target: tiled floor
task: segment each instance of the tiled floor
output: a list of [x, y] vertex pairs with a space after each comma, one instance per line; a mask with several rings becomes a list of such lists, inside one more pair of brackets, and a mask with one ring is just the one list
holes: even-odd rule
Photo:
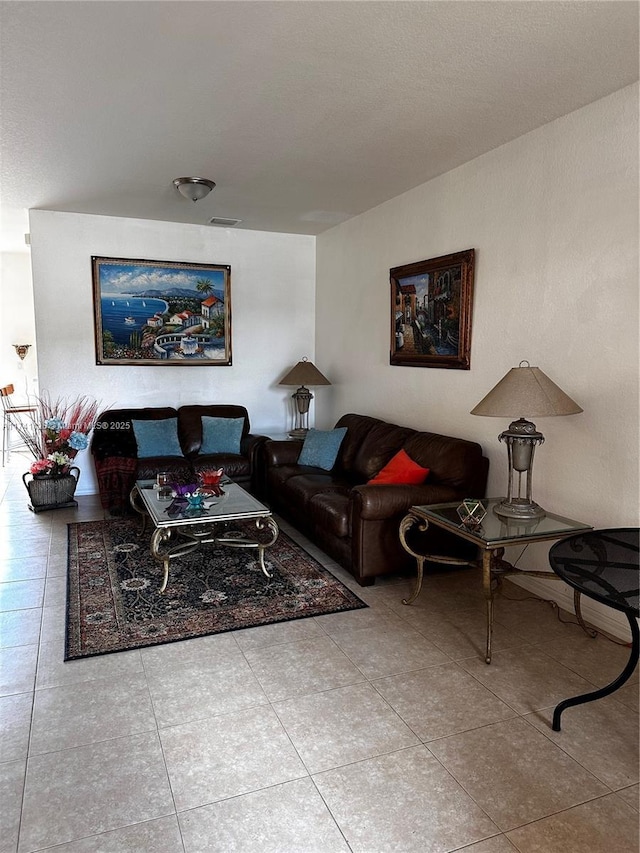
[[[28, 460], [16, 456], [0, 477], [0, 853], [54, 850], [64, 853], [258, 853], [418, 852], [514, 853], [638, 853], [638, 678], [610, 698], [565, 711], [560, 734], [550, 730], [551, 711], [559, 700], [606, 682], [621, 670], [629, 650], [604, 638], [587, 639], [576, 625], [562, 625], [548, 603], [526, 599], [524, 591], [507, 583], [505, 596], [498, 601], [493, 663], [487, 667], [481, 656], [484, 622], [479, 576], [471, 569], [427, 577], [419, 601], [407, 608], [400, 603], [409, 585], [399, 578], [359, 591], [371, 608], [63, 664], [67, 522], [102, 516], [95, 497], [80, 497], [80, 509], [30, 514], [21, 475]], [[346, 574], [313, 550], [343, 580]]]

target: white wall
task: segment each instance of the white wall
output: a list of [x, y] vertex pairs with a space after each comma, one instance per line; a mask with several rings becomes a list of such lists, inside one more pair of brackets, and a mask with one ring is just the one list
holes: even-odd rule
[[[47, 211], [31, 211], [30, 224], [40, 387], [55, 397], [86, 393], [99, 399], [105, 407], [171, 405], [202, 403], [235, 403], [247, 406], [253, 433], [282, 432], [291, 427], [287, 419], [292, 389], [275, 384], [303, 355], [314, 359], [315, 237], [247, 231]], [[97, 366], [95, 354], [91, 267], [91, 255], [226, 264], [231, 265], [232, 343], [233, 365], [193, 367], [167, 366]], [[87, 452], [78, 457], [82, 473], [77, 493], [88, 493], [97, 491], [94, 470]]]
[[[479, 440], [491, 461], [488, 495], [505, 494], [507, 453], [496, 437], [508, 424], [498, 419], [470, 416], [469, 411], [509, 369], [525, 359], [538, 366], [585, 409], [582, 415], [538, 420], [547, 442], [536, 453], [532, 495], [546, 509], [601, 527], [639, 524], [638, 429], [638, 88], [636, 84], [547, 125], [320, 235], [317, 245], [316, 356], [334, 383], [334, 395], [321, 413], [326, 427], [347, 410], [384, 417], [404, 425]], [[390, 366], [390, 267], [463, 250], [476, 249], [476, 267], [470, 371]], [[548, 570], [548, 546], [530, 547], [519, 565]], [[546, 594], [553, 584], [541, 580]]]
[[[13, 383], [15, 390], [14, 402], [24, 401], [29, 393], [37, 393], [37, 358], [33, 292], [30, 259], [30, 253], [26, 250], [18, 252], [0, 252], [0, 316], [3, 320], [0, 324], [0, 388]], [[30, 344], [31, 346], [24, 360], [20, 360], [12, 344]]]

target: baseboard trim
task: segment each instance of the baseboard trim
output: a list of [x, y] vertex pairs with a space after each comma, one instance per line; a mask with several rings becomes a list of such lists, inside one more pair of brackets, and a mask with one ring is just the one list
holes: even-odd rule
[[[581, 599], [581, 608], [584, 619], [603, 631], [626, 642], [631, 642], [631, 637], [628, 622], [624, 614], [590, 599], [583, 595]], [[554, 579], [553, 575], [549, 581], [536, 577], [526, 578], [521, 575], [516, 576], [512, 575], [508, 578], [518, 585], [542, 598], [555, 601], [564, 610], [575, 614], [573, 589], [564, 583]]]

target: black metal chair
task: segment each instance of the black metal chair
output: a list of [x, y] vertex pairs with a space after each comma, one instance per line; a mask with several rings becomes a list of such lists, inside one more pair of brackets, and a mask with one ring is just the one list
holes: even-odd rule
[[639, 567], [640, 528], [616, 528], [591, 531], [569, 537], [554, 544], [549, 553], [550, 564], [555, 573], [578, 592], [617, 610], [623, 612], [627, 616], [631, 630], [632, 646], [629, 659], [622, 673], [613, 681], [603, 688], [562, 701], [554, 710], [552, 727], [554, 731], [560, 731], [560, 716], [566, 708], [605, 697], [621, 687], [631, 676], [637, 666], [640, 646], [640, 631], [638, 626], [640, 574]]

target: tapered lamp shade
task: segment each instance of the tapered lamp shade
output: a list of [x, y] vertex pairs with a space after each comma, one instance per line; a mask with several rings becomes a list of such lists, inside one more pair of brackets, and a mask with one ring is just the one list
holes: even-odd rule
[[313, 363], [304, 358], [289, 371], [285, 375], [278, 384], [295, 386], [306, 385], [331, 385], [330, 381], [317, 369]]
[[278, 384], [285, 385], [299, 386], [292, 396], [296, 409], [296, 416], [294, 428], [288, 435], [295, 438], [304, 438], [308, 430], [308, 417], [310, 402], [314, 397], [306, 386], [311, 385], [331, 385], [330, 381], [305, 357], [300, 361], [289, 371], [285, 375]]
[[580, 413], [584, 410], [554, 383], [539, 367], [520, 366], [511, 369], [485, 397], [472, 409], [471, 414], [493, 417], [512, 417], [519, 416], [538, 417], [567, 415]]
[[517, 417], [498, 438], [507, 445], [509, 473], [507, 497], [495, 507], [494, 512], [507, 519], [533, 520], [543, 518], [547, 513], [531, 499], [531, 481], [534, 452], [537, 445], [544, 443], [544, 436], [536, 428], [535, 424], [523, 417], [544, 417], [577, 414], [584, 410], [564, 392], [537, 367], [531, 367], [528, 362], [521, 362], [518, 368], [512, 368], [494, 388], [472, 409], [471, 414], [492, 417]]

